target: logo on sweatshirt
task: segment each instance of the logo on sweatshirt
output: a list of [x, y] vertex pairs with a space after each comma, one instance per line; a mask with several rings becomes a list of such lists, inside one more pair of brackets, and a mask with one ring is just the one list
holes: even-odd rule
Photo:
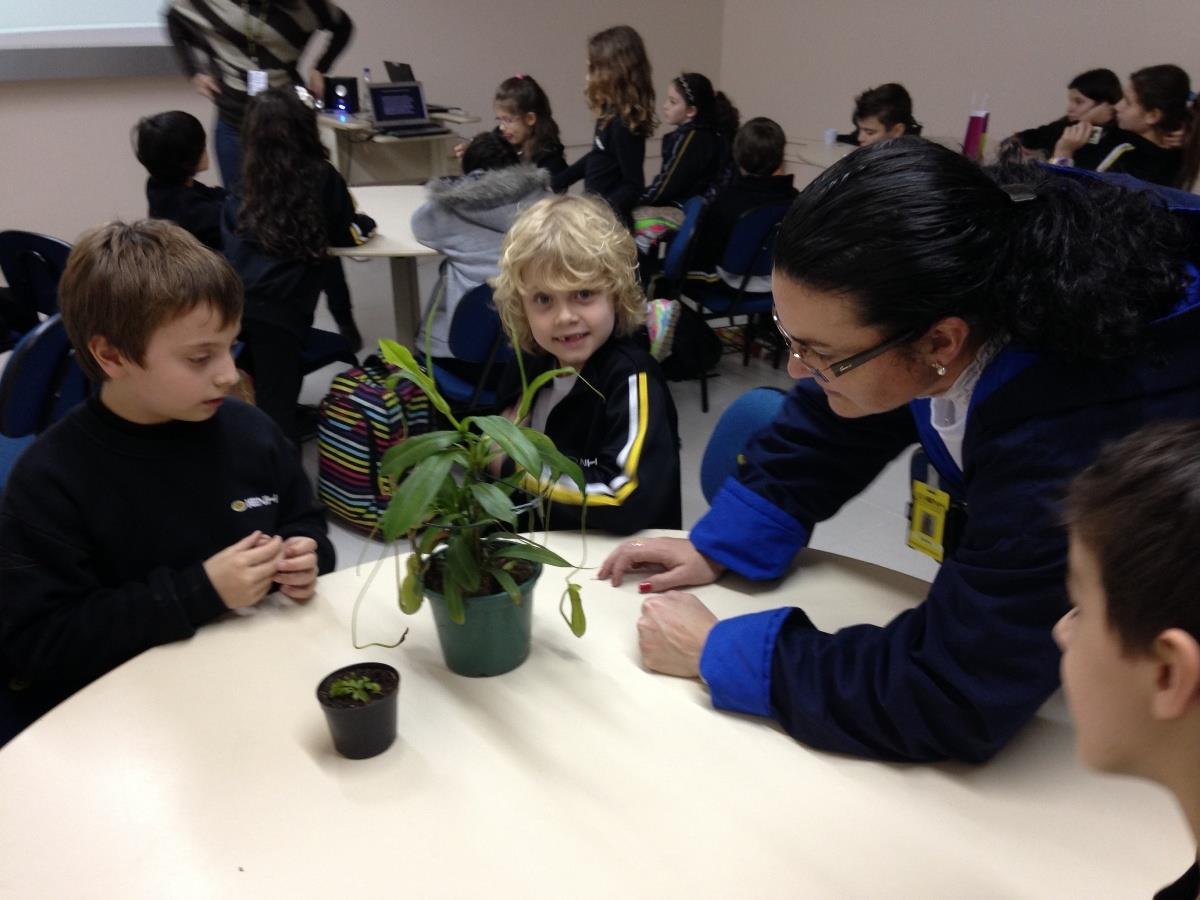
[[231, 504], [231, 509], [235, 512], [243, 512], [249, 509], [255, 509], [278, 504], [279, 500], [278, 494], [268, 494], [270, 495], [253, 496], [242, 499], [234, 500]]

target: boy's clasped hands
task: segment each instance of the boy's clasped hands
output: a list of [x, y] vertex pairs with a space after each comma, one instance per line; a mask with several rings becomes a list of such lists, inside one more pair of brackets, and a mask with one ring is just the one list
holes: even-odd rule
[[276, 535], [270, 536], [256, 530], [232, 545], [216, 553], [203, 563], [204, 570], [215, 590], [227, 607], [237, 609], [252, 606], [262, 600], [274, 583], [278, 584], [280, 593], [291, 600], [302, 601], [310, 599], [315, 592], [318, 570], [317, 547], [314, 538], [303, 536], [283, 537]]

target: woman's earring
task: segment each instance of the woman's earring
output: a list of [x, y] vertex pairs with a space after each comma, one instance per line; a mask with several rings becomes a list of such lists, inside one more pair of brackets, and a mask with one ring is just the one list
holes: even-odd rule
[[946, 373], [946, 369], [944, 365], [939, 362], [935, 361], [932, 366], [938, 376], [944, 376]]

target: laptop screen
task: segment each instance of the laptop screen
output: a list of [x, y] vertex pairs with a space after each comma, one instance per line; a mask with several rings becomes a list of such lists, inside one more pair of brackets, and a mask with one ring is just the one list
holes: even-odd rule
[[427, 122], [428, 118], [420, 83], [414, 82], [407, 83], [391, 83], [371, 85], [370, 92], [375, 123], [380, 126]]

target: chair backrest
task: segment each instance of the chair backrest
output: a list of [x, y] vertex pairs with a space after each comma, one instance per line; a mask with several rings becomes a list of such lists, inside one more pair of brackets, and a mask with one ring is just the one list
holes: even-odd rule
[[691, 242], [705, 207], [704, 197], [696, 196], [685, 201], [682, 207], [684, 217], [680, 226], [671, 237], [661, 269], [663, 277], [675, 283], [683, 278]]
[[39, 433], [87, 397], [89, 390], [87, 378], [76, 363], [66, 332], [58, 315], [54, 315], [25, 335], [13, 351], [0, 377], [0, 433], [8, 437], [20, 437]]
[[57, 312], [57, 288], [72, 246], [59, 239], [29, 232], [11, 230], [0, 232], [0, 268], [16, 302], [47, 317]]
[[720, 267], [727, 273], [752, 277], [770, 275], [776, 234], [779, 224], [791, 206], [790, 200], [780, 203], [766, 204], [746, 211], [737, 220], [726, 243]]
[[454, 357], [465, 362], [480, 364], [507, 359], [512, 352], [493, 301], [492, 287], [485, 283], [465, 293], [457, 304], [452, 317], [449, 336], [449, 348]]
[[740, 456], [750, 438], [776, 417], [787, 395], [782, 390], [770, 387], [757, 387], [741, 395], [721, 415], [706, 445], [700, 468], [700, 481], [704, 497], [710, 504], [728, 477], [736, 472]]

